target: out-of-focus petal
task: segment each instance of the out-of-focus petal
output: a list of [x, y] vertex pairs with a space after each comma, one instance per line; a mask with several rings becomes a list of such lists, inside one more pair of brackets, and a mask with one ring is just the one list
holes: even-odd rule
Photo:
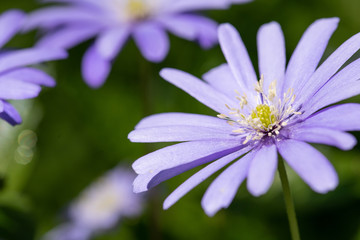
[[41, 63], [46, 61], [50, 61], [62, 59], [67, 57], [67, 53], [64, 50], [58, 49], [32, 48], [32, 49], [19, 50], [9, 53], [4, 56], [0, 57], [0, 73], [4, 71], [10, 70], [15, 68]]
[[349, 103], [347, 104], [343, 104], [329, 107], [316, 113], [312, 115], [302, 123], [299, 127], [321, 127], [330, 128], [335, 130], [346, 131], [360, 131], [360, 104]]
[[142, 54], [146, 59], [152, 62], [161, 62], [166, 57], [169, 50], [169, 41], [167, 33], [162, 28], [159, 24], [149, 22], [147, 23], [143, 23], [138, 25], [133, 31], [133, 35], [134, 39]]
[[224, 104], [228, 104], [231, 108], [231, 106], [237, 106], [236, 101], [232, 100], [225, 95], [218, 91], [213, 88], [197, 78], [185, 72], [179, 70], [173, 69], [163, 69], [159, 74], [166, 80], [181, 89], [185, 91], [192, 96], [202, 103], [206, 105], [219, 113], [226, 113], [229, 111]]
[[159, 20], [169, 31], [178, 36], [185, 39], [193, 41], [197, 40], [203, 48], [209, 48], [215, 45], [218, 41], [217, 34], [217, 30], [218, 24], [214, 21], [208, 18], [202, 16], [191, 14], [183, 14], [177, 15], [172, 16], [172, 15], [161, 18]]
[[254, 84], [257, 83], [257, 77], [253, 67], [252, 63], [248, 54], [245, 46], [238, 32], [232, 25], [228, 24], [222, 24], [218, 29], [218, 33], [220, 45], [223, 53], [238, 83], [242, 89], [247, 90], [254, 89]]
[[254, 156], [249, 168], [249, 171], [247, 177], [247, 187], [250, 193], [255, 196], [259, 196], [267, 192], [273, 182], [277, 167], [277, 151], [275, 145], [270, 145], [268, 146], [264, 145], [259, 150], [255, 150]]
[[259, 71], [264, 77], [264, 89], [265, 93], [267, 93], [271, 82], [276, 81], [276, 86], [279, 94], [281, 94], [281, 91], [284, 79], [286, 59], [285, 42], [284, 38], [283, 33], [279, 24], [275, 22], [272, 22], [261, 26], [258, 32], [257, 39], [258, 51], [259, 67]]
[[338, 177], [336, 172], [334, 168], [330, 162], [318, 151], [314, 148], [308, 144], [300, 141], [292, 140], [284, 140], [277, 143], [278, 149], [281, 155], [295, 172], [315, 191], [319, 193], [326, 193], [331, 190], [335, 189], [338, 184]]
[[203, 208], [207, 215], [212, 216], [216, 214], [221, 208], [226, 208], [230, 205], [238, 190], [241, 184], [247, 176], [250, 163], [254, 156], [254, 152], [250, 152], [239, 160], [234, 163], [221, 173], [211, 184], [205, 193], [201, 202]]
[[55, 80], [50, 76], [44, 72], [40, 70], [33, 68], [20, 68], [0, 75], [0, 81], [2, 81], [2, 79], [13, 79], [20, 80], [26, 82], [45, 86], [50, 87], [54, 87], [56, 84]]
[[123, 46], [127, 39], [129, 35], [129, 29], [126, 27], [118, 27], [120, 28], [116, 28], [110, 29], [101, 34], [97, 39], [95, 43], [95, 47], [96, 47], [99, 54], [105, 59], [112, 60], [119, 52]]
[[136, 125], [135, 129], [148, 128], [160, 127], [167, 126], [199, 126], [203, 127], [219, 129], [219, 130], [226, 129], [230, 131], [234, 128], [230, 126], [230, 125], [223, 120], [219, 118], [205, 115], [185, 113], [160, 113], [162, 114], [157, 114], [149, 116], [143, 119]]
[[338, 18], [330, 18], [328, 19], [321, 19], [316, 21], [311, 25], [308, 28], [303, 35], [289, 61], [287, 68], [285, 77], [286, 79], [283, 86], [283, 92], [287, 91], [287, 89], [292, 88], [294, 89], [294, 93], [298, 96], [299, 91], [309, 79], [314, 72], [317, 67], [322, 56], [327, 46], [329, 40], [335, 30], [336, 30], [339, 20]]
[[224, 167], [232, 161], [237, 158], [249, 151], [250, 150], [249, 146], [238, 151], [221, 158], [211, 163], [207, 166], [202, 169], [189, 178], [183, 183], [166, 198], [163, 205], [164, 209], [168, 209], [170, 207], [191, 190], [220, 169]]
[[29, 83], [14, 79], [10, 79], [6, 78], [8, 79], [1, 79], [0, 84], [0, 99], [25, 99], [32, 98], [38, 96], [39, 92], [41, 91], [41, 87], [37, 85], [30, 83]]
[[184, 12], [201, 10], [214, 9], [224, 9], [228, 7], [229, 7], [230, 3], [228, 0], [195, 0], [197, 1], [191, 0], [183, 0], [181, 1], [172, 1], [171, 4], [166, 4], [168, 5], [164, 6], [164, 11], [169, 12]]
[[20, 115], [17, 111], [11, 104], [6, 101], [2, 100], [0, 100], [2, 110], [0, 113], [0, 118], [1, 118], [6, 121], [10, 124], [14, 126], [22, 123], [22, 119]]
[[0, 48], [2, 48], [4, 44], [6, 44], [21, 28], [24, 21], [25, 15], [22, 11], [16, 10], [10, 10], [0, 15]]
[[35, 28], [51, 28], [66, 24], [71, 24], [75, 22], [79, 23], [80, 22], [86, 22], [90, 24], [99, 24], [106, 21], [103, 19], [99, 18], [99, 14], [91, 8], [78, 7], [72, 6], [63, 6], [61, 7], [58, 6], [54, 7], [50, 7], [38, 10], [33, 12], [29, 14], [24, 24], [24, 30], [27, 31], [31, 30]]
[[349, 150], [353, 148], [357, 143], [356, 139], [353, 135], [337, 130], [330, 129], [322, 127], [303, 127], [303, 126], [292, 130], [290, 138], [298, 140], [313, 143], [317, 143], [331, 145], [339, 148], [343, 150]]
[[94, 24], [88, 25], [90, 24], [72, 24], [74, 25], [64, 27], [48, 33], [44, 36], [37, 42], [37, 46], [47, 48], [59, 48], [68, 49], [84, 41], [93, 37], [100, 31], [100, 27]]
[[82, 65], [82, 71], [85, 82], [91, 87], [94, 88], [98, 88], [102, 86], [105, 82], [110, 72], [111, 68], [111, 64], [110, 60], [104, 59], [98, 52], [94, 45], [88, 49], [83, 58]]
[[171, 142], [194, 141], [200, 140], [227, 139], [235, 139], [231, 134], [232, 133], [225, 130], [221, 130], [212, 128], [196, 126], [186, 126], [180, 125], [178, 126], [168, 126], [149, 128], [145, 128], [137, 129], [131, 132], [128, 136], [131, 142]]

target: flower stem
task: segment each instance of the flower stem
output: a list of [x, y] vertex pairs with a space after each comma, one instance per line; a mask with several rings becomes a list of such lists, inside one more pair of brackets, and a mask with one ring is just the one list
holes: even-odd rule
[[298, 226], [293, 200], [292, 198], [288, 180], [284, 163], [283, 159], [279, 159], [278, 164], [278, 169], [283, 190], [285, 203], [290, 229], [292, 240], [300, 240], [300, 236]]

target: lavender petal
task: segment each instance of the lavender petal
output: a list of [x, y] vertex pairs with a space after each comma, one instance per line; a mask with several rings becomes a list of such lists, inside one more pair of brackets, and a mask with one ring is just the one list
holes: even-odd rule
[[338, 18], [331, 18], [327, 19], [321, 19], [316, 21], [306, 30], [298, 44], [294, 52], [289, 61], [286, 72], [286, 80], [284, 83], [283, 92], [290, 88], [294, 88], [294, 92], [297, 96], [301, 89], [315, 71], [324, 52], [327, 46], [329, 40], [333, 33], [337, 27], [339, 20]]
[[262, 195], [268, 191], [273, 182], [277, 167], [277, 151], [275, 145], [270, 145], [268, 146], [263, 146], [258, 150], [255, 151], [253, 159], [250, 165], [247, 177], [247, 187], [250, 193], [254, 196], [258, 196]]
[[257, 84], [257, 77], [250, 58], [248, 54], [245, 46], [238, 32], [232, 25], [228, 24], [221, 24], [218, 30], [218, 33], [220, 45], [224, 55], [241, 89], [248, 90], [253, 89], [256, 82]]
[[133, 29], [133, 35], [134, 39], [142, 54], [148, 61], [155, 62], [161, 62], [166, 56], [169, 50], [169, 41], [168, 37], [166, 33], [162, 28], [162, 27], [157, 24], [148, 22], [150, 23], [146, 23], [140, 24]]
[[250, 152], [239, 160], [234, 163], [222, 172], [211, 184], [205, 193], [202, 199], [201, 203], [203, 208], [208, 216], [212, 216], [216, 214], [221, 208], [226, 208], [230, 205], [238, 190], [241, 184], [245, 179], [248, 173], [248, 170], [250, 163], [254, 156], [254, 152]]
[[207, 166], [202, 169], [189, 178], [172, 192], [165, 200], [163, 206], [164, 209], [167, 209], [177, 202], [181, 198], [198, 185], [213, 174], [218, 171], [237, 158], [244, 154], [251, 149], [247, 147], [221, 158], [211, 163]]
[[235, 99], [233, 100], [230, 99], [225, 95], [219, 92], [203, 82], [195, 77], [189, 74], [179, 70], [173, 69], [164, 69], [159, 73], [163, 78], [174, 85], [183, 90], [195, 98], [202, 103], [211, 108], [219, 113], [228, 113], [229, 109], [224, 105], [227, 104], [231, 107], [237, 106]]
[[94, 88], [98, 88], [102, 86], [105, 82], [110, 72], [111, 68], [111, 63], [110, 61], [103, 58], [98, 52], [94, 45], [88, 49], [83, 58], [82, 65], [82, 71], [85, 82], [91, 87]]
[[285, 73], [286, 57], [285, 46], [285, 42], [283, 34], [281, 28], [279, 24], [275, 22], [271, 22], [260, 27], [257, 37], [258, 51], [259, 67], [259, 71], [264, 77], [264, 90], [266, 94], [272, 81], [276, 81], [276, 86], [279, 91], [278, 94], [281, 94], [280, 90], [281, 91], [284, 79]]
[[284, 140], [277, 143], [278, 149], [281, 155], [286, 161], [293, 170], [316, 192], [324, 194], [331, 190], [335, 189], [338, 184], [338, 177], [336, 172], [334, 168], [330, 162], [318, 151], [310, 145], [300, 141], [292, 140]]
[[291, 131], [291, 138], [294, 139], [307, 142], [325, 144], [337, 147], [343, 150], [349, 150], [353, 148], [357, 143], [356, 139], [353, 135], [340, 131], [326, 128], [322, 127], [300, 127]]
[[17, 10], [10, 10], [0, 15], [0, 48], [2, 48], [21, 28], [25, 18], [25, 14], [21, 11]]

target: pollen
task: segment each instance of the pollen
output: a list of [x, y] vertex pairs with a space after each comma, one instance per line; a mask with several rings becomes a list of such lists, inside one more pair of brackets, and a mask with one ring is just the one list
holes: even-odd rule
[[272, 112], [269, 106], [264, 104], [260, 104], [252, 111], [251, 118], [255, 120], [257, 118], [259, 119], [264, 129], [268, 129], [270, 126], [270, 125], [275, 123], [276, 119], [276, 117]]
[[148, 9], [146, 5], [143, 1], [144, 0], [129, 0], [127, 4], [127, 12], [131, 19], [132, 18], [134, 20], [142, 19], [146, 17], [148, 14]]
[[280, 133], [281, 129], [287, 126], [289, 120], [303, 113], [297, 111], [293, 106], [296, 97], [293, 92], [292, 88], [282, 94], [278, 94], [276, 87], [276, 81], [270, 82], [268, 91], [264, 91], [264, 76], [261, 76], [260, 80], [255, 84], [254, 89], [257, 94], [252, 99], [248, 99], [247, 94], [235, 91], [236, 95], [235, 97], [239, 103], [239, 107], [224, 104], [229, 111], [228, 115], [222, 113], [217, 116], [221, 119], [226, 120], [229, 125], [237, 127], [237, 128], [233, 130], [233, 134], [240, 135], [246, 139], [242, 142], [245, 144], [250, 141], [257, 141], [267, 137], [276, 138]]

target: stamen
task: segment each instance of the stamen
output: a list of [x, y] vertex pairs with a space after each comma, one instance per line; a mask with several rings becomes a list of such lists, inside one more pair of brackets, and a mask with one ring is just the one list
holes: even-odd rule
[[[255, 108], [251, 109], [246, 94], [241, 95], [236, 89], [235, 91], [236, 95], [235, 97], [239, 102], [240, 108], [235, 108], [225, 105], [229, 112], [229, 116], [224, 114], [218, 114], [219, 118], [227, 120], [227, 123], [233, 126], [239, 126], [239, 128], [232, 131], [233, 133], [240, 134], [247, 134], [245, 140], [242, 142], [245, 144], [251, 141], [261, 140], [264, 136], [276, 138], [276, 136], [280, 135], [280, 130], [287, 125], [290, 118], [291, 118], [302, 113], [295, 110], [292, 105], [297, 97], [294, 94], [294, 89], [290, 88], [286, 92], [282, 94], [282, 99], [278, 94], [276, 87], [276, 81], [271, 82], [267, 94], [264, 91], [264, 77], [262, 74], [260, 80], [255, 84], [254, 89], [260, 96], [260, 101], [258, 98], [254, 100], [261, 103], [259, 103]], [[243, 111], [244, 106], [249, 107], [245, 114]]]

